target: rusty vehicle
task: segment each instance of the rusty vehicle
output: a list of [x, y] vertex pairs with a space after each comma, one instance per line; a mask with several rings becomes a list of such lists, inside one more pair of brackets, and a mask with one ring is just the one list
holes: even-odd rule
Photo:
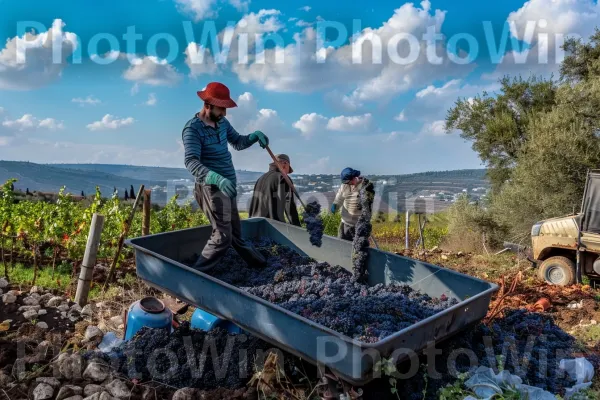
[[539, 221], [532, 226], [530, 260], [537, 265], [538, 274], [541, 279], [551, 284], [565, 286], [581, 282], [584, 275], [588, 277], [593, 284], [598, 285], [600, 280], [600, 170], [588, 171], [580, 213]]

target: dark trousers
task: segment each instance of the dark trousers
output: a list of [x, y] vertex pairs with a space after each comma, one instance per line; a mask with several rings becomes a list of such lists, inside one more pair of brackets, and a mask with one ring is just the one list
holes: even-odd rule
[[219, 190], [216, 185], [204, 185], [196, 184], [195, 191], [195, 197], [201, 209], [212, 225], [212, 235], [206, 244], [194, 268], [204, 272], [210, 270], [219, 263], [231, 245], [249, 266], [264, 267], [266, 262], [265, 257], [249, 243], [241, 238], [241, 224], [236, 199], [232, 199]]
[[342, 239], [343, 240], [352, 241], [354, 240], [355, 232], [355, 227], [347, 224], [342, 221], [339, 226], [338, 231], [338, 238]]

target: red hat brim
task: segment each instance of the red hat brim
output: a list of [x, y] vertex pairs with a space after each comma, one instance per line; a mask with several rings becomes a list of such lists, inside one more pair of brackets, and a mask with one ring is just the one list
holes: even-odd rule
[[215, 106], [219, 107], [228, 108], [232, 108], [237, 107], [237, 105], [234, 100], [230, 99], [232, 98], [226, 99], [218, 99], [211, 97], [204, 91], [198, 91], [197, 94], [199, 98], [208, 103]]

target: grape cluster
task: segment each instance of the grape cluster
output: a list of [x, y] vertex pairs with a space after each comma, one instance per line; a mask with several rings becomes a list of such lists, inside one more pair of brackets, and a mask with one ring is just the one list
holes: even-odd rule
[[[116, 351], [106, 354], [97, 351], [86, 354], [86, 358], [104, 361], [131, 379], [136, 378], [143, 381], [153, 380], [177, 388], [190, 387], [208, 390], [219, 388], [236, 389], [243, 387], [255, 371], [255, 366], [260, 367], [271, 345], [253, 336], [232, 334], [220, 328], [214, 329], [208, 332], [191, 329], [188, 321], [183, 323], [170, 334], [165, 329], [154, 329], [145, 327], [139, 330], [135, 336]], [[296, 368], [298, 360], [286, 354], [283, 360], [285, 372], [293, 379], [297, 376]]]
[[306, 222], [307, 230], [310, 235], [310, 241], [314, 246], [321, 247], [322, 243], [322, 238], [324, 230], [323, 222], [320, 216], [321, 206], [316, 200], [312, 202], [307, 204], [303, 214], [304, 221]]
[[369, 343], [376, 342], [419, 321], [429, 317], [457, 303], [457, 299], [441, 298], [434, 298], [416, 291], [405, 285], [383, 285], [369, 286], [354, 279], [353, 273], [339, 266], [332, 266], [324, 262], [318, 262], [306, 256], [302, 256], [287, 246], [282, 246], [269, 239], [260, 239], [252, 242], [267, 258], [267, 267], [263, 269], [252, 268], [244, 263], [235, 251], [231, 250], [227, 253], [223, 262], [209, 273], [214, 277], [302, 316], [355, 339]]
[[355, 226], [355, 235], [353, 241], [353, 253], [352, 257], [354, 276], [355, 280], [359, 282], [366, 282], [368, 277], [367, 264], [369, 240], [372, 230], [371, 220], [372, 216], [371, 206], [373, 201], [374, 193], [370, 182], [359, 191], [359, 195], [361, 208], [361, 214]]

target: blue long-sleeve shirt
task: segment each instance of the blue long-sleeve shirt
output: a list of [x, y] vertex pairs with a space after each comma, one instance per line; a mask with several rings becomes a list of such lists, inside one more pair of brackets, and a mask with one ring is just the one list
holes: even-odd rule
[[228, 142], [236, 150], [244, 150], [256, 142], [251, 141], [248, 135], [241, 135], [234, 129], [224, 116], [215, 128], [205, 124], [199, 117], [195, 116], [187, 122], [182, 131], [182, 138], [185, 154], [185, 165], [188, 170], [195, 177], [197, 182], [202, 184], [209, 171], [213, 171], [228, 179], [235, 185], [237, 184], [235, 170], [228, 147]]

